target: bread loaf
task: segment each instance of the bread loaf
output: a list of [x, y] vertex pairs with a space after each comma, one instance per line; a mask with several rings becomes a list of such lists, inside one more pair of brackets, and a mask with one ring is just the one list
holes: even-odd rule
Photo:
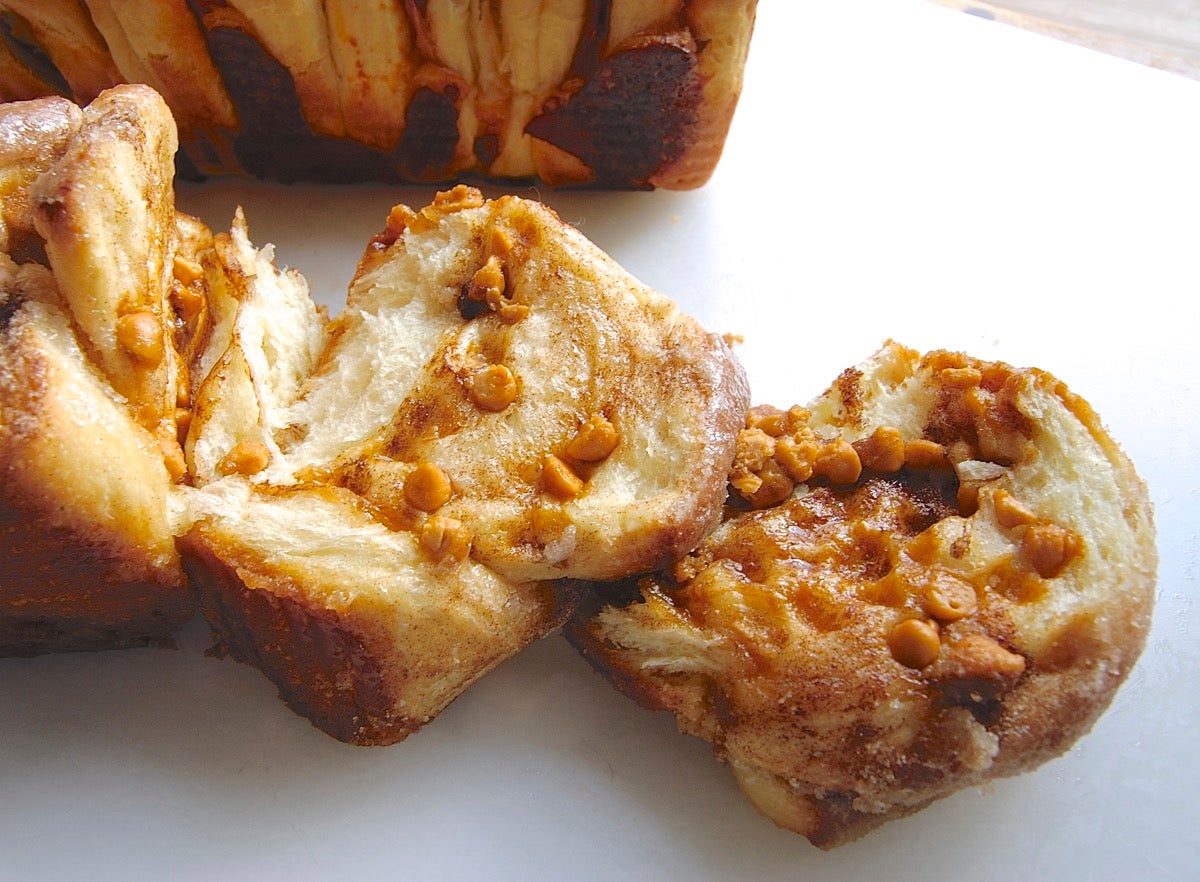
[[717, 162], [738, 100], [757, 0], [504, 0], [496, 2], [453, 0], [334, 0], [330, 2], [235, 0], [6, 0], [0, 4], [0, 96], [11, 100], [58, 94], [85, 104], [109, 86], [128, 81], [149, 84], [162, 94], [175, 115], [182, 137], [181, 168], [191, 174], [240, 173], [289, 181], [402, 180], [443, 183], [470, 174], [499, 178], [539, 178], [553, 185], [689, 188], [705, 183]]
[[568, 635], [601, 672], [642, 704], [674, 713], [682, 730], [710, 741], [757, 809], [824, 848], [839, 844], [962, 788], [1031, 769], [1071, 747], [1106, 708], [1143, 648], [1153, 606], [1156, 559], [1151, 513], [1144, 485], [1087, 404], [1046, 373], [939, 351], [923, 355], [891, 343], [868, 362], [848, 370], [807, 409], [754, 408], [739, 442], [729, 517], [693, 554], [572, 622]]
[[7, 196], [0, 231], [16, 255], [0, 253], [0, 540], [10, 563], [0, 576], [0, 653], [128, 645], [167, 638], [200, 604], [223, 650], [264, 670], [291, 706], [335, 737], [362, 744], [394, 743], [421, 726], [482, 674], [561, 622], [577, 601], [579, 580], [618, 578], [661, 567], [690, 550], [717, 522], [748, 397], [744, 375], [728, 344], [636, 280], [543, 205], [511, 197], [486, 202], [478, 190], [457, 186], [418, 211], [398, 205], [363, 252], [343, 312], [331, 320], [297, 272], [276, 268], [272, 248], [255, 249], [240, 210], [227, 234], [174, 211], [170, 161], [177, 133], [165, 104], [148, 86], [124, 85], [103, 92], [83, 110], [57, 98], [6, 105], [0, 119], [8, 165], [0, 180]]

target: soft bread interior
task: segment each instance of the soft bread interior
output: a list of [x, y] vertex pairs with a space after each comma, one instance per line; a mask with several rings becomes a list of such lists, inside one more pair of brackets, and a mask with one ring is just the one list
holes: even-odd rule
[[[291, 425], [291, 411], [302, 384], [310, 376], [327, 342], [327, 314], [312, 301], [306, 281], [294, 270], [277, 271], [271, 246], [258, 250], [251, 245], [245, 217], [239, 209], [229, 232], [216, 237], [206, 273], [209, 296], [209, 330], [205, 344], [199, 349], [192, 372], [194, 383], [192, 417], [185, 450], [193, 482], [202, 486], [221, 477], [220, 463], [237, 443], [251, 439], [268, 447], [274, 466], [266, 476], [291, 480], [295, 470], [288, 470], [279, 450], [279, 435]], [[354, 398], [342, 403], [347, 412], [353, 412]]]
[[[285, 485], [322, 472], [380, 506], [390, 506], [398, 484], [417, 462], [434, 462], [450, 477], [454, 492], [443, 513], [474, 525], [476, 556], [513, 578], [605, 578], [660, 566], [690, 548], [712, 524], [725, 491], [721, 463], [731, 459], [734, 427], [745, 407], [745, 382], [723, 339], [704, 331], [666, 299], [633, 280], [606, 256], [542, 207], [513, 198], [487, 203], [463, 190], [465, 204], [445, 202], [435, 222], [408, 228], [385, 250], [365, 259], [350, 291], [348, 305], [323, 337], [303, 293], [260, 265], [253, 278], [259, 290], [240, 301], [239, 315], [270, 302], [273, 324], [249, 346], [219, 324], [207, 362], [229, 365], [202, 382], [189, 444], [203, 479], [235, 443], [254, 433], [271, 451], [270, 462], [252, 480]], [[565, 502], [547, 493], [539, 474], [545, 456], [562, 452], [592, 414], [604, 414], [621, 435], [617, 447], [590, 472], [581, 492]], [[489, 310], [464, 318], [463, 292], [490, 257], [488, 244], [497, 229], [510, 229], [513, 242], [504, 270], [506, 304], [526, 311], [520, 321], [508, 322]], [[480, 370], [498, 363], [511, 373], [517, 388], [513, 400], [498, 413], [473, 403], [471, 383]], [[243, 428], [216, 431], [212, 419], [241, 412]], [[270, 376], [269, 366], [279, 360], [263, 347], [295, 358], [280, 377]], [[310, 322], [305, 333], [290, 330], [297, 319]], [[292, 335], [287, 348], [272, 336]], [[211, 417], [205, 412], [209, 399], [218, 403]], [[300, 383], [305, 365], [313, 372]]]

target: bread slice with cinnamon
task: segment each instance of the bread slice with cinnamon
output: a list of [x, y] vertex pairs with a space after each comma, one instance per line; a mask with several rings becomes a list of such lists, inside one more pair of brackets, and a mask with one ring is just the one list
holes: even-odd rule
[[1132, 668], [1144, 644], [1153, 605], [1156, 564], [1153, 523], [1145, 486], [1088, 404], [1047, 373], [940, 351], [922, 355], [891, 342], [869, 361], [846, 371], [808, 408], [754, 408], [739, 439], [728, 518], [694, 553], [572, 621], [567, 633], [597, 669], [642, 704], [674, 713], [682, 730], [710, 741], [756, 809], [822, 847], [832, 847], [965, 787], [1030, 770], [1065, 751], [1094, 724]]
[[194, 412], [186, 446], [197, 487], [182, 491], [181, 546], [213, 631], [231, 655], [262, 668], [292, 707], [335, 737], [365, 745], [397, 742], [424, 724], [473, 681], [536, 637], [558, 626], [577, 600], [573, 580], [616, 578], [663, 566], [690, 550], [717, 521], [748, 395], [743, 374], [726, 343], [632, 277], [544, 206], [512, 197], [486, 202], [477, 190], [459, 186], [418, 211], [398, 205], [359, 263], [345, 310], [326, 326], [291, 277], [275, 271], [239, 229], [217, 239], [217, 271], [231, 277], [210, 287], [233, 294], [214, 298], [213, 343], [193, 377]]

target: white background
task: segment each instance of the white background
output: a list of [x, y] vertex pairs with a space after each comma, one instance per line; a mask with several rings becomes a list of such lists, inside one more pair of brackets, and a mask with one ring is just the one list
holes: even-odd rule
[[[1109, 712], [1069, 754], [1029, 775], [958, 795], [828, 854], [755, 814], [704, 744], [677, 734], [670, 718], [645, 712], [611, 690], [555, 635], [489, 675], [422, 731], [394, 748], [362, 749], [336, 743], [287, 710], [256, 670], [202, 655], [210, 640], [198, 621], [182, 634], [178, 648], [0, 660], [0, 879], [64, 878], [731, 879], [1179, 879], [1200, 877], [1194, 801], [1200, 789], [1200, 645], [1195, 597], [1200, 546], [1200, 355], [1200, 84], [913, 0], [763, 0], [740, 108], [720, 168], [708, 186], [688, 193], [521, 193], [542, 197], [645, 282], [672, 296], [714, 330], [738, 332], [756, 400], [786, 405], [807, 400], [890, 336], [918, 348], [946, 347], [1050, 370], [1092, 402], [1149, 482], [1157, 512], [1161, 558], [1159, 595], [1149, 647]], [[227, 182], [180, 188], [180, 205], [220, 229], [243, 203], [257, 244], [276, 243], [280, 264], [299, 267], [321, 298], [337, 308], [361, 250], [395, 201], [423, 205], [432, 191], [408, 188], [288, 188]]]

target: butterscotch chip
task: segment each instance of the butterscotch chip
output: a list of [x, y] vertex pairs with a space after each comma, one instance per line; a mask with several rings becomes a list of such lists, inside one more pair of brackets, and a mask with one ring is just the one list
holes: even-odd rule
[[757, 509], [766, 508], [780, 503], [790, 495], [794, 487], [795, 483], [788, 473], [772, 460], [768, 460], [756, 476], [759, 482], [758, 488], [747, 497], [752, 506]]
[[777, 438], [785, 433], [786, 412], [774, 407], [766, 406], [760, 406], [751, 409], [746, 422], [747, 428], [758, 429], [771, 436]]
[[887, 641], [890, 652], [897, 661], [909, 668], [919, 669], [927, 667], [936, 661], [940, 650], [940, 640], [936, 626], [929, 622], [917, 619], [907, 619], [894, 626], [888, 634]]
[[946, 449], [939, 443], [923, 439], [917, 439], [906, 442], [905, 447], [905, 465], [918, 469], [928, 469], [940, 467], [946, 465], [948, 461]]
[[613, 424], [601, 415], [593, 414], [583, 425], [569, 444], [566, 453], [570, 458], [580, 462], [597, 462], [605, 459], [612, 454], [621, 438]]
[[993, 503], [998, 524], [1009, 529], [1019, 526], [1033, 524], [1037, 519], [1036, 514], [1018, 500], [1010, 493], [1004, 490], [1000, 490], [993, 494]]
[[964, 637], [955, 644], [952, 650], [952, 662], [955, 673], [960, 677], [981, 679], [992, 678], [1008, 681], [1015, 681], [1025, 671], [1026, 661], [1024, 657], [1003, 647], [993, 638], [986, 635], [972, 634]]
[[406, 479], [403, 486], [403, 493], [406, 501], [415, 508], [427, 512], [433, 512], [450, 500], [453, 491], [450, 479], [440, 467], [430, 462], [420, 462], [413, 470]]
[[1057, 525], [1049, 523], [1036, 523], [1028, 527], [1021, 541], [1022, 553], [1033, 569], [1044, 578], [1052, 578], [1059, 575], [1065, 566], [1082, 551], [1079, 538], [1074, 534]]
[[517, 394], [517, 381], [511, 371], [504, 365], [489, 365], [472, 376], [467, 384], [472, 401], [481, 409], [492, 412], [504, 411], [515, 399]]
[[813, 471], [815, 475], [827, 478], [832, 484], [851, 484], [858, 480], [862, 471], [862, 465], [857, 452], [851, 444], [842, 437], [825, 446], [813, 462]]
[[823, 448], [815, 439], [790, 437], [783, 437], [776, 442], [774, 450], [774, 459], [794, 482], [807, 481], [814, 473], [814, 463]]
[[978, 386], [982, 380], [982, 373], [979, 369], [972, 367], [961, 367], [957, 368], [946, 368], [941, 371], [939, 376], [943, 383], [952, 386], [965, 387]]
[[977, 604], [976, 591], [971, 584], [949, 573], [937, 571], [928, 583], [923, 591], [923, 608], [933, 618], [944, 623], [953, 622], [970, 615], [976, 610]]
[[199, 263], [177, 254], [172, 263], [173, 277], [187, 287], [204, 277], [204, 272], [203, 268]]
[[152, 313], [147, 311], [137, 311], [121, 317], [116, 324], [116, 335], [118, 343], [135, 361], [152, 367], [162, 361], [164, 354], [163, 334], [159, 319]]
[[269, 448], [259, 440], [244, 439], [236, 444], [221, 461], [218, 467], [220, 474], [249, 476], [259, 473], [270, 463], [271, 454]]
[[567, 463], [557, 456], [550, 454], [545, 457], [542, 462], [542, 485], [552, 496], [564, 500], [569, 500], [579, 495], [583, 490], [584, 482], [571, 468]]
[[864, 468], [887, 473], [898, 471], [905, 463], [905, 442], [900, 430], [890, 426], [879, 426], [867, 438], [854, 443], [854, 448], [858, 454]]
[[506, 284], [499, 256], [492, 255], [475, 273], [468, 286], [468, 295], [470, 299], [491, 304], [504, 294]]
[[457, 564], [465, 559], [470, 550], [471, 539], [469, 530], [457, 519], [439, 516], [432, 516], [424, 521], [420, 529], [419, 540], [422, 550], [435, 562], [449, 561]]

